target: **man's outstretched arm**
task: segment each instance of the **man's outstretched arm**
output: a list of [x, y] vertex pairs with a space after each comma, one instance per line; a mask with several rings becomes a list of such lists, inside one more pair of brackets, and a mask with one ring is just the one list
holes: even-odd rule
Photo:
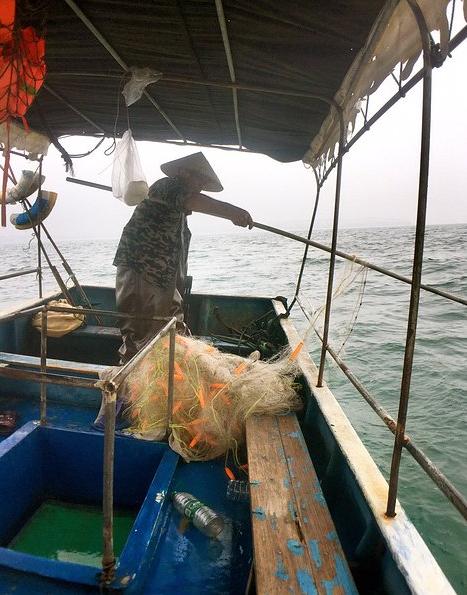
[[186, 199], [184, 205], [187, 210], [193, 211], [231, 220], [235, 225], [252, 228], [253, 221], [249, 212], [234, 205], [211, 198], [203, 194], [193, 194]]

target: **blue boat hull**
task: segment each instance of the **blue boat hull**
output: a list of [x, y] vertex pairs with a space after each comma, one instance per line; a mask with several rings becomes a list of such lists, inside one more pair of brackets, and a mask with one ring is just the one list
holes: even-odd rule
[[[139, 506], [139, 514], [122, 554], [114, 587], [129, 593], [245, 593], [252, 565], [252, 543], [249, 504], [229, 501], [226, 496], [227, 482], [223, 460], [186, 464], [163, 444], [145, 443], [129, 437], [117, 437], [117, 446], [121, 451], [115, 468], [131, 471], [131, 461], [150, 456], [151, 448], [160, 455], [162, 470], [146, 478], [144, 498], [140, 493], [133, 504]], [[0, 409], [18, 412], [20, 429], [0, 444], [0, 498], [8, 504], [0, 518], [0, 593], [86, 593], [98, 590], [98, 569], [56, 562], [13, 552], [6, 547], [13, 534], [45, 495], [53, 495], [53, 479], [46, 469], [67, 469], [67, 459], [74, 471], [70, 475], [70, 492], [63, 497], [81, 502], [88, 498], [99, 504], [102, 467], [102, 435], [90, 427], [100, 406], [100, 393], [95, 390], [53, 385], [48, 386], [47, 428], [38, 428], [33, 421], [39, 418], [39, 388], [36, 382], [2, 378], [0, 390]], [[329, 391], [325, 394], [313, 387], [315, 367], [306, 353], [299, 358], [303, 373], [300, 381], [304, 407], [299, 416], [300, 425], [345, 553], [360, 593], [379, 593], [442, 592], [424, 588], [423, 575], [427, 574], [435, 588], [450, 593], [450, 586], [418, 534], [399, 508], [397, 520], [391, 525], [379, 509], [385, 482]], [[248, 341], [240, 340], [235, 330], [247, 327], [266, 356], [299, 338], [290, 322], [279, 318], [284, 306], [278, 300], [205, 295], [191, 295], [188, 301], [187, 320], [194, 334], [214, 341], [221, 349], [238, 353], [249, 352]], [[62, 338], [48, 340], [48, 356], [55, 359], [103, 365], [116, 365], [119, 337], [111, 316], [103, 320], [108, 327], [103, 330], [90, 325]], [[194, 494], [228, 519], [228, 529], [220, 542], [210, 540], [193, 528], [184, 526], [167, 497], [172, 490], [186, 491]], [[0, 350], [14, 368], [15, 354], [33, 365], [40, 352], [39, 333], [32, 328], [28, 317], [17, 316], [0, 322]], [[108, 288], [84, 287], [94, 307], [106, 310], [115, 310], [114, 290]], [[130, 481], [116, 472], [116, 503]], [[24, 494], [29, 489], [31, 502], [21, 504], [14, 494]], [[60, 463], [53, 458], [55, 450], [62, 453]], [[42, 457], [41, 463], [34, 464], [34, 457]], [[159, 494], [158, 507], [154, 503], [155, 494]], [[30, 448], [32, 440], [37, 442], [37, 448]], [[96, 492], [89, 494], [91, 484]]]

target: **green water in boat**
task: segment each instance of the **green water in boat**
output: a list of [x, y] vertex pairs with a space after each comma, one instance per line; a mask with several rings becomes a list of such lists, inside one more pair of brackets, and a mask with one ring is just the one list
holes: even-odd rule
[[[11, 542], [8, 547], [13, 550], [51, 559], [70, 562], [92, 566], [100, 567], [102, 554], [102, 510], [96, 506], [86, 506], [67, 503], [54, 500], [45, 500], [30, 518]], [[120, 555], [136, 516], [136, 511], [128, 511], [114, 510], [114, 547], [116, 556]]]

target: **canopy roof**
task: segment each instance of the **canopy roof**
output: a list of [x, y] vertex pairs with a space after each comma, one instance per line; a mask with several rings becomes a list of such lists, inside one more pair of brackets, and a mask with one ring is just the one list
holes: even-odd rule
[[[359, 49], [364, 45], [373, 24], [384, 3], [380, 0], [313, 1], [299, 0], [280, 2], [276, 0], [223, 0], [223, 6], [235, 77], [239, 85], [272, 88], [307, 94], [320, 94], [332, 100]], [[217, 12], [215, 0], [80, 0], [78, 6], [128, 66], [149, 67], [171, 77], [232, 83]], [[25, 7], [31, 2], [23, 0], [23, 20], [38, 25], [45, 22], [47, 85], [38, 96], [40, 108], [54, 134], [96, 134], [97, 129], [49, 91], [54, 90], [108, 134], [113, 134], [118, 96], [124, 71], [64, 0], [38, 1], [44, 11], [36, 11], [32, 21]], [[156, 141], [185, 138], [199, 143], [229, 145], [239, 145], [232, 89], [167, 81], [163, 79], [148, 87], [148, 91], [179, 132], [180, 137], [145, 96], [130, 108], [131, 128], [136, 139]], [[238, 90], [238, 118], [242, 145], [248, 149], [267, 154], [281, 161], [301, 160], [329, 111], [329, 105], [322, 101], [301, 97]], [[27, 116], [32, 128], [47, 132], [34, 105]], [[121, 134], [127, 127], [125, 111], [121, 109], [116, 133]], [[81, 73], [77, 77], [63, 73]]]
[[[419, 40], [418, 31], [408, 36], [404, 27], [411, 18], [407, 2], [394, 0], [286, 0], [78, 0], [18, 0], [18, 12], [22, 27], [31, 23], [42, 30], [46, 38], [46, 59], [48, 71], [45, 84], [27, 115], [32, 128], [56, 135], [102, 133], [120, 136], [128, 126], [121, 92], [125, 80], [125, 68], [148, 67], [163, 74], [162, 79], [147, 88], [148, 94], [130, 107], [130, 123], [135, 139], [155, 141], [188, 140], [204, 144], [235, 145], [285, 161], [301, 160], [308, 150], [308, 162], [332, 150], [337, 134], [330, 103], [335, 96], [343, 106], [347, 122], [353, 120], [356, 101], [375, 83], [389, 74], [397, 60], [409, 60], [419, 47], [395, 55], [392, 49], [402, 47], [401, 39]], [[418, 0], [433, 13], [433, 28], [438, 27], [449, 0]], [[363, 58], [370, 69], [363, 78], [354, 77]], [[400, 14], [394, 27], [388, 27], [389, 20], [398, 10]], [[375, 64], [383, 69], [375, 75]], [[361, 95], [355, 97], [355, 85]], [[313, 140], [311, 159], [309, 148]]]

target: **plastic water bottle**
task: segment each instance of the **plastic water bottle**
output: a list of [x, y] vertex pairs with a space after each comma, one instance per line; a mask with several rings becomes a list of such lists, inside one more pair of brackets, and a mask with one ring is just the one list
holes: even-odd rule
[[176, 510], [190, 520], [191, 520], [194, 526], [206, 535], [212, 538], [218, 537], [224, 528], [224, 522], [222, 517], [191, 494], [184, 492], [173, 492], [172, 499]]

